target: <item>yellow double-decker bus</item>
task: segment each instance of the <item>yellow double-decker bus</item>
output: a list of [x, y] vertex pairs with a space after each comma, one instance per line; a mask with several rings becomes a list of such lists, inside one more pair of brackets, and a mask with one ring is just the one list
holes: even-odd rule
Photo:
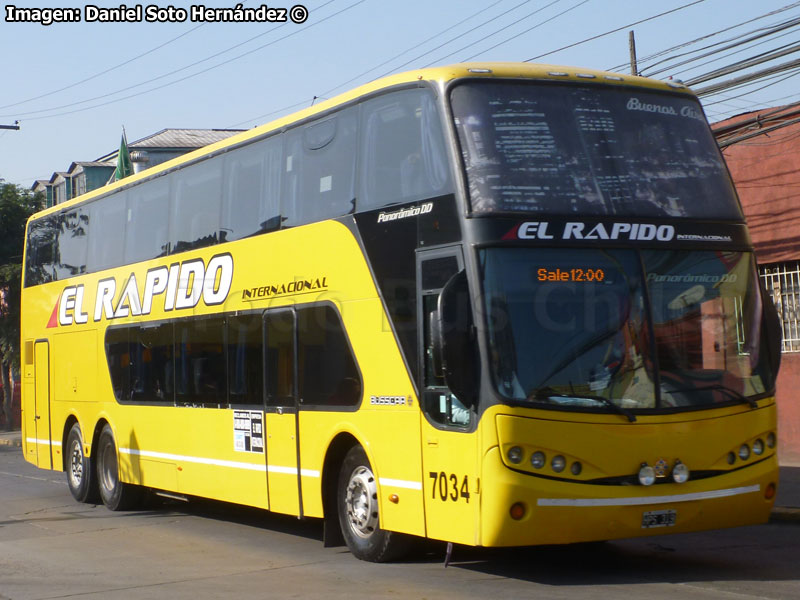
[[413, 536], [483, 547], [566, 543], [700, 530], [766, 522], [777, 488], [775, 380], [780, 358], [774, 310], [759, 286], [750, 239], [733, 185], [696, 97], [681, 84], [579, 69], [521, 64], [465, 64], [394, 75], [43, 211], [28, 222], [22, 307], [24, 457], [41, 468], [63, 470], [76, 501], [101, 501], [112, 510], [132, 509], [146, 490], [179, 497], [205, 497], [324, 521], [325, 544], [346, 544], [359, 559], [383, 562], [399, 555]]

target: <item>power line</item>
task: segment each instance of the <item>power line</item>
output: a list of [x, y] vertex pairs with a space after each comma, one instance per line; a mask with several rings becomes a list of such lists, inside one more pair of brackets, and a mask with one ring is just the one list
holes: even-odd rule
[[606, 36], [611, 34], [661, 17], [684, 9], [703, 2], [706, 0], [696, 0], [679, 7], [652, 16], [614, 29], [568, 45], [533, 57], [526, 60], [523, 62], [531, 62], [550, 55]]
[[[129, 64], [162, 48], [190, 34], [206, 24], [202, 23], [189, 30], [145, 52], [131, 58], [123, 62], [83, 79], [70, 84], [61, 88], [13, 103], [1, 106], [0, 109], [5, 109], [44, 98], [64, 91], [72, 88], [92, 80]], [[31, 113], [21, 113], [25, 115]]]
[[[759, 46], [773, 42], [778, 39], [779, 39], [796, 32], [788, 31], [779, 35], [778, 35], [773, 39], [766, 39], [741, 48], [720, 56], [714, 57], [707, 61], [694, 65], [683, 71], [672, 71], [670, 76], [674, 78], [678, 78], [682, 79], [687, 77], [686, 72], [692, 72], [702, 67], [720, 62], [722, 60], [751, 50]], [[653, 76], [649, 74], [645, 76]]]
[[[477, 16], [485, 13], [490, 9], [505, 0], [498, 0], [487, 7], [483, 7], [469, 16], [455, 24], [448, 27], [423, 41], [418, 43], [381, 63], [324, 92], [321, 96], [326, 96], [350, 83], [359, 79], [372, 71], [384, 66], [399, 58], [405, 54], [425, 45], [429, 42], [435, 40], [443, 34], [459, 26]], [[269, 115], [264, 115], [255, 118], [257, 119]], [[242, 123], [255, 120], [251, 119]]]
[[470, 29], [455, 37], [451, 38], [445, 42], [426, 52], [398, 66], [391, 70], [386, 72], [378, 77], [382, 77], [391, 74], [404, 67], [437, 50], [445, 46], [458, 39], [462, 38], [466, 35], [482, 27], [515, 10], [521, 6], [530, 2], [530, 0], [524, 0], [506, 11]]
[[[72, 88], [97, 78], [118, 69], [157, 51], [178, 40], [192, 33], [207, 24], [204, 22], [173, 38], [125, 61], [78, 81], [58, 89], [54, 90], [14, 103], [0, 106], [0, 110], [8, 108], [50, 96]], [[247, 4], [248, 0], [243, 0], [236, 5], [242, 5]]]
[[[723, 33], [785, 11], [800, 5], [800, 1], [765, 14], [717, 31], [684, 43], [669, 48], [639, 59], [640, 64], [647, 62], [679, 49], [681, 49]], [[685, 56], [722, 44], [733, 41], [751, 33], [775, 27], [780, 25], [780, 23], [776, 25], [769, 25], [764, 28], [749, 31], [716, 43], [658, 61], [646, 67], [643, 71], [668, 61]]]
[[709, 72], [705, 74], [686, 80], [685, 84], [691, 87], [697, 84], [720, 78], [738, 71], [744, 70], [788, 55], [800, 51], [800, 42], [786, 45], [780, 48], [762, 53], [755, 56]]
[[700, 97], [713, 95], [718, 92], [739, 87], [758, 82], [760, 80], [773, 75], [777, 75], [788, 70], [796, 69], [800, 68], [800, 59], [796, 59], [781, 64], [756, 71], [750, 73], [701, 88], [693, 91]]
[[[12, 116], [26, 116], [59, 110], [113, 96], [165, 78], [206, 62], [229, 52], [249, 43], [254, 40], [274, 32], [288, 23], [282, 23], [274, 28], [245, 40], [223, 50], [179, 68], [152, 78], [121, 88], [117, 90], [82, 100], [48, 108], [25, 112], [21, 113], [17, 113]], [[336, 0], [329, 0], [317, 8], [318, 11]], [[119, 100], [122, 100], [134, 96], [128, 96]], [[0, 117], [7, 116], [13, 115], [0, 115]], [[265, 46], [260, 46], [257, 50]], [[151, 89], [161, 89], [159, 87]], [[183, 81], [180, 79], [175, 82]]]
[[[145, 90], [119, 98], [98, 104], [55, 114], [29, 118], [28, 120], [38, 120], [52, 118], [77, 113], [112, 104], [136, 97], [171, 86], [218, 68], [296, 35], [339, 15], [367, 1], [368, 0], [357, 0], [357, 1], [341, 10], [282, 37], [267, 43], [217, 64], [170, 82]], [[335, 0], [329, 0], [330, 3]]]
[[[506, 39], [488, 48], [483, 50], [479, 53], [471, 56], [463, 60], [466, 61], [471, 60], [480, 54], [488, 52], [502, 45], [554, 20], [563, 15], [576, 9], [590, 1], [591, 0], [582, 0], [581, 2], [563, 11], [544, 21], [540, 22], [533, 26]], [[554, 2], [545, 6], [541, 10], [550, 6], [556, 2]], [[478, 40], [479, 42], [483, 40]]]
[[[487, 7], [482, 8], [455, 24], [450, 26], [421, 42], [417, 43], [396, 55], [332, 88], [325, 91], [320, 96], [325, 97], [350, 83], [359, 79], [368, 73], [388, 64], [394, 60], [438, 38], [443, 34], [454, 29], [475, 17], [484, 14], [490, 9], [503, 2], [505, 0], [498, 0]], [[228, 127], [234, 127], [260, 120], [304, 105], [308, 102], [304, 100], [295, 104], [235, 123]], [[527, 2], [521, 2], [510, 9], [456, 37], [417, 57], [420, 58], [460, 37], [481, 27], [514, 10]], [[406, 65], [406, 63], [394, 69], [395, 70]], [[394, 71], [388, 71], [383, 76]]]
[[[469, 48], [505, 30], [510, 26], [505, 25], [504, 26], [479, 39], [464, 46], [453, 52], [427, 64], [424, 67], [443, 62], [444, 60]], [[519, 23], [560, 2], [562, 0], [553, 0], [553, 1], [529, 13], [520, 19], [517, 20], [515, 24]], [[466, 61], [475, 57], [470, 57], [463, 60]]]
[[[726, 51], [775, 34], [800, 24], [800, 18], [795, 18], [767, 30], [753, 36], [736, 42], [709, 52], [686, 60], [682, 62], [664, 67], [662, 69], [648, 73], [647, 76], [654, 76], [676, 68], [677, 67], [686, 65], [706, 57]], [[697, 52], [715, 46], [713, 45], [698, 49], [692, 52]], [[656, 64], [661, 64], [672, 59], [666, 59], [665, 61], [661, 61]], [[684, 56], [692, 53], [686, 53], [680, 56]], [[724, 43], [730, 40], [726, 40], [719, 43]]]

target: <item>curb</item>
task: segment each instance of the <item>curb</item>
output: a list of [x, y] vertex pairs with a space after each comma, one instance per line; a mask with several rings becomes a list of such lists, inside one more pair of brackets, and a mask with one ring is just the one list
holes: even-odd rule
[[774, 523], [800, 523], [800, 508], [788, 507], [773, 507], [769, 522]]
[[0, 446], [9, 446], [18, 447], [18, 448], [22, 446], [21, 441], [21, 437], [18, 432], [15, 436], [13, 433], [9, 435], [0, 434]]

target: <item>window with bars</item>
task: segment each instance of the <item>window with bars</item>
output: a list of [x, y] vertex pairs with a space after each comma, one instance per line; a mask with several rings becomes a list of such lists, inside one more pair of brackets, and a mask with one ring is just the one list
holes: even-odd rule
[[781, 321], [782, 329], [782, 352], [800, 352], [800, 260], [795, 262], [777, 263], [759, 266], [760, 274], [764, 281], [766, 289], [771, 295]]

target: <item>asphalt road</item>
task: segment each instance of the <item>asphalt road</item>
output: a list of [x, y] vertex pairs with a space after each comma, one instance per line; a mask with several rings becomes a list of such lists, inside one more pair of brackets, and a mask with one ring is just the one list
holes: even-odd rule
[[598, 597], [654, 600], [755, 598], [800, 599], [800, 522], [788, 521], [741, 529], [582, 546], [490, 550], [455, 547], [451, 566], [444, 568], [442, 544], [427, 544], [406, 562], [377, 565], [357, 561], [343, 548], [322, 548], [322, 525], [216, 502], [154, 504], [140, 511], [113, 513], [103, 507], [74, 503], [61, 474], [38, 470], [24, 462], [18, 448], [0, 445], [0, 600], [75, 598], [79, 599], [330, 598], [493, 598], [593, 599]]

